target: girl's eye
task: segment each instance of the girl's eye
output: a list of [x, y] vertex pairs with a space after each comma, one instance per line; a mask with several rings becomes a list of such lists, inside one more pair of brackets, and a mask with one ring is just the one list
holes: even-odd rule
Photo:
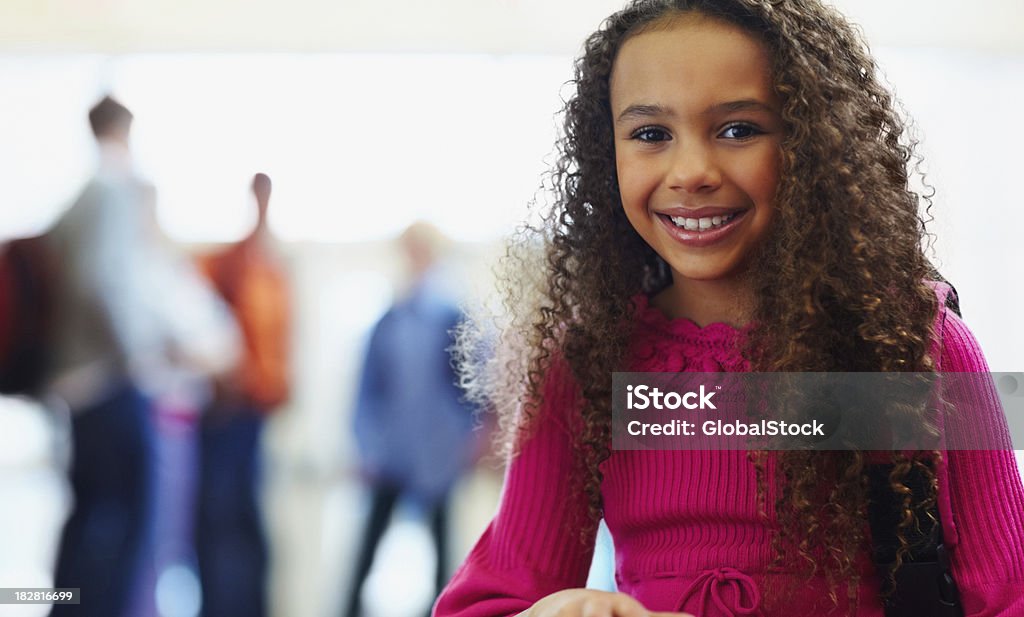
[[762, 132], [752, 125], [746, 124], [734, 124], [726, 127], [720, 134], [721, 137], [734, 140], [743, 140], [748, 139], [762, 133]]
[[658, 127], [642, 127], [631, 134], [630, 138], [636, 140], [643, 142], [656, 142], [667, 141], [671, 138], [667, 131]]

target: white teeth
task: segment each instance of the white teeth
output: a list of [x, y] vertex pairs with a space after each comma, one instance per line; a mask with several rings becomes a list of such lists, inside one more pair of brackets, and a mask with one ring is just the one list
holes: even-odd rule
[[728, 222], [736, 216], [734, 213], [729, 215], [697, 218], [675, 217], [669, 217], [672, 222], [676, 225], [690, 231], [703, 231], [720, 226]]

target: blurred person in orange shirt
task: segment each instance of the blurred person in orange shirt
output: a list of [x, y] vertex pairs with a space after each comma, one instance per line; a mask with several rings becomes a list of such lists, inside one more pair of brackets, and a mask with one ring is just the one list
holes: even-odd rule
[[203, 617], [263, 617], [266, 613], [267, 547], [258, 500], [260, 481], [260, 440], [265, 418], [288, 400], [290, 388], [289, 354], [291, 313], [288, 282], [266, 221], [272, 185], [267, 174], [255, 174], [252, 185], [258, 211], [256, 227], [247, 238], [201, 260], [201, 267], [233, 311], [244, 339], [243, 356], [235, 371], [220, 382], [215, 402], [203, 418], [201, 444], [201, 476], [196, 525], [196, 543], [203, 597]]

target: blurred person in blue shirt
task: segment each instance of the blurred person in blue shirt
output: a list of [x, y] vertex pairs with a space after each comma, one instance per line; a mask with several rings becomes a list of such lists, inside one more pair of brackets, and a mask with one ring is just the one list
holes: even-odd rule
[[380, 319], [370, 335], [355, 411], [355, 433], [359, 449], [361, 470], [371, 492], [371, 505], [345, 612], [346, 617], [360, 617], [362, 587], [372, 565], [377, 546], [387, 527], [394, 508], [401, 498], [411, 498], [426, 514], [437, 552], [436, 593], [441, 592], [449, 574], [447, 560], [449, 503], [453, 485], [473, 461], [475, 450], [473, 409], [463, 401], [449, 351], [454, 341], [452, 332], [464, 317], [447, 288], [450, 283], [440, 265], [440, 252], [446, 240], [429, 224], [416, 222], [398, 238], [413, 280], [408, 290]]

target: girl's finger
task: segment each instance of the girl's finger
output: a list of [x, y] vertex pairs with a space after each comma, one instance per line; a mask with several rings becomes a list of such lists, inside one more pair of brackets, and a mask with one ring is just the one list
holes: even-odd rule
[[646, 609], [641, 603], [628, 595], [621, 593], [616, 593], [612, 598], [612, 604], [615, 617], [648, 617], [650, 613]]
[[604, 596], [594, 598], [590, 598], [584, 601], [580, 611], [581, 617], [619, 617], [613, 610], [614, 601]]

